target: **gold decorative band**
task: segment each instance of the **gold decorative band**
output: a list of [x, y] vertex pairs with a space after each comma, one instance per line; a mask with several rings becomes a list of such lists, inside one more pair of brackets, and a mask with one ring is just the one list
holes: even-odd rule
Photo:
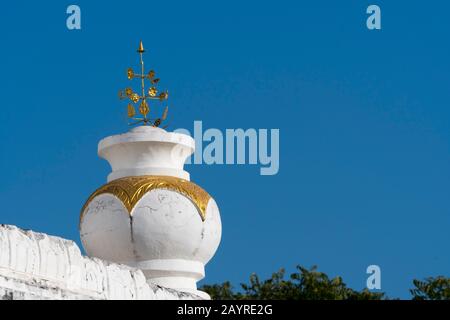
[[167, 176], [135, 176], [131, 177], [126, 177], [114, 180], [102, 186], [93, 193], [86, 202], [81, 211], [80, 223], [86, 208], [95, 197], [102, 194], [112, 194], [121, 200], [131, 216], [132, 210], [139, 200], [148, 192], [155, 189], [165, 189], [175, 191], [185, 196], [191, 200], [197, 208], [202, 220], [204, 221], [206, 217], [206, 207], [211, 197], [205, 190], [190, 181], [175, 177]]

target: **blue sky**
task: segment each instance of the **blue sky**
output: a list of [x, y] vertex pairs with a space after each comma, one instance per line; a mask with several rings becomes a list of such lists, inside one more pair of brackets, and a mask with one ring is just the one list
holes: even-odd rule
[[[266, 277], [282, 266], [293, 272], [296, 264], [315, 266], [332, 276], [341, 275], [350, 286], [359, 289], [365, 287], [367, 265], [378, 264], [382, 271], [382, 289], [390, 296], [407, 298], [412, 279], [438, 275], [450, 276], [450, 195], [450, 120], [449, 4], [442, 1], [254, 1], [130, 1], [74, 1], [82, 10], [82, 31], [69, 31], [66, 27], [66, 9], [70, 2], [26, 1], [5, 3], [0, 13], [2, 89], [0, 124], [2, 182], [0, 186], [0, 223], [11, 224], [72, 239], [80, 244], [78, 232], [79, 210], [91, 192], [104, 183], [110, 170], [107, 162], [96, 157], [97, 143], [102, 137], [126, 131], [125, 105], [117, 99], [117, 91], [127, 85], [125, 71], [128, 66], [137, 67], [136, 46], [141, 38], [147, 48], [146, 65], [155, 69], [161, 78], [160, 87], [170, 89], [171, 128], [192, 129], [194, 120], [202, 120], [204, 128], [280, 128], [280, 172], [274, 176], [259, 176], [259, 166], [222, 166], [190, 165], [191, 178], [214, 196], [220, 206], [223, 224], [223, 239], [217, 254], [207, 267], [207, 284], [229, 280], [237, 284], [254, 272]], [[382, 31], [369, 31], [366, 27], [366, 7], [377, 3], [382, 9]]]

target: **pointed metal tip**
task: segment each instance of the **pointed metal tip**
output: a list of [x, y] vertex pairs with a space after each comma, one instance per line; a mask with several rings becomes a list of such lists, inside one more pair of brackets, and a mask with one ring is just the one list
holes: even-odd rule
[[136, 51], [139, 53], [143, 53], [145, 52], [142, 40], [141, 39], [138, 50]]

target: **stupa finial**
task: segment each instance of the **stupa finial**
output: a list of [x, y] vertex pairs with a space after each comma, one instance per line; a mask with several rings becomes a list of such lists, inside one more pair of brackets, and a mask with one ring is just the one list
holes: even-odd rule
[[[157, 85], [160, 79], [155, 77], [155, 71], [151, 70], [146, 75], [144, 67], [143, 54], [145, 50], [141, 40], [137, 51], [140, 55], [141, 73], [135, 73], [132, 68], [127, 68], [127, 76], [129, 80], [137, 79], [141, 79], [141, 94], [134, 92], [130, 86], [119, 92], [119, 97], [121, 100], [125, 99], [129, 99], [130, 101], [127, 108], [128, 110], [128, 116], [131, 120], [135, 120], [130, 125], [142, 124], [146, 125], [150, 125], [158, 128], [165, 119], [166, 121], [168, 110], [167, 105], [161, 117], [152, 119], [148, 117], [150, 110], [150, 106], [148, 100], [158, 100], [161, 102], [168, 99], [168, 91], [158, 92]], [[150, 81], [151, 86], [146, 92], [145, 83], [146, 78]], [[140, 116], [136, 116], [136, 107], [137, 105]]]

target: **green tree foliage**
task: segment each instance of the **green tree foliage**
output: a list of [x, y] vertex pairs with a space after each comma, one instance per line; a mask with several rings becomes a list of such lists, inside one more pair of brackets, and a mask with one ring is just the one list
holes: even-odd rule
[[223, 300], [246, 300], [250, 299], [269, 300], [377, 300], [386, 298], [384, 293], [376, 293], [370, 292], [366, 289], [360, 291], [356, 291], [347, 287], [341, 277], [331, 279], [324, 273], [317, 271], [317, 267], [312, 267], [310, 270], [297, 265], [297, 272], [292, 274], [286, 280], [284, 268], [273, 274], [270, 279], [264, 280], [260, 280], [256, 273], [250, 276], [249, 284], [241, 284], [241, 292], [235, 292], [230, 282], [226, 282], [220, 285], [205, 285], [200, 289], [210, 294], [212, 299]]
[[[296, 272], [286, 278], [284, 269], [274, 273], [270, 279], [265, 280], [261, 280], [256, 274], [252, 274], [248, 284], [241, 284], [239, 291], [235, 291], [229, 281], [222, 284], [206, 285], [200, 289], [211, 295], [212, 299], [223, 300], [247, 300], [251, 299], [262, 300], [375, 300], [388, 299], [384, 293], [371, 292], [366, 289], [359, 291], [354, 290], [346, 286], [341, 277], [336, 277], [331, 279], [324, 273], [318, 271], [316, 266], [309, 269], [297, 265]], [[450, 278], [440, 276], [427, 278], [423, 281], [417, 280], [413, 281], [415, 288], [410, 290], [413, 300], [450, 300]]]
[[446, 278], [442, 276], [439, 276], [434, 278], [432, 276], [424, 280], [426, 281], [414, 280], [413, 283], [415, 288], [410, 290], [411, 295], [413, 296], [413, 300], [450, 300], [450, 278]]

